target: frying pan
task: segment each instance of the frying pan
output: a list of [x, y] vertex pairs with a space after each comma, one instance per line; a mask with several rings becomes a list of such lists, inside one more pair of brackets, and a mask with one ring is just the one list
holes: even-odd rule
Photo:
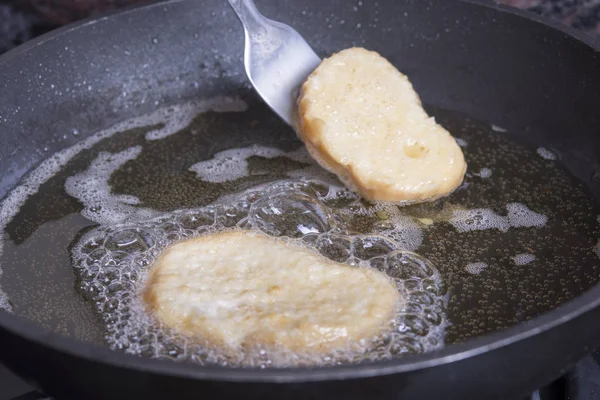
[[[554, 283], [584, 281], [553, 307], [531, 307], [519, 324], [509, 324], [472, 335], [433, 352], [382, 361], [322, 368], [252, 369], [205, 366], [132, 356], [106, 348], [98, 338], [79, 334], [92, 325], [91, 309], [82, 302], [65, 306], [75, 295], [71, 266], [52, 267], [54, 258], [65, 252], [71, 238], [61, 234], [55, 243], [36, 243], [27, 262], [4, 263], [0, 284], [13, 302], [13, 313], [0, 310], [0, 360], [46, 393], [60, 399], [199, 398], [346, 398], [505, 398], [524, 395], [554, 379], [600, 344], [600, 287], [591, 249], [583, 275], [573, 275], [565, 257], [563, 272], [547, 277]], [[344, 1], [262, 0], [256, 3], [268, 17], [291, 25], [303, 35], [321, 57], [355, 44], [378, 51], [409, 76], [426, 105], [459, 112], [506, 128], [506, 135], [532, 145], [550, 148], [561, 155], [561, 164], [579, 180], [591, 197], [599, 199], [600, 143], [600, 44], [592, 38], [540, 18], [491, 3], [462, 0], [381, 0], [350, 4]], [[243, 34], [234, 14], [223, 0], [178, 0], [138, 8], [62, 28], [28, 43], [0, 57], [0, 196], [6, 195], [31, 169], [45, 158], [108, 126], [165, 106], [216, 95], [243, 96], [255, 118], [264, 118], [271, 127], [253, 138], [243, 131], [215, 132], [215, 142], [233, 146], [245, 141], [266, 140], [277, 130], [297, 145], [293, 132], [274, 118], [248, 86], [242, 67]], [[56, 220], [81, 209], [73, 199], [45, 207], [46, 201], [33, 194], [24, 206], [37, 207], [41, 219]], [[498, 295], [505, 313], [518, 313], [519, 307]], [[18, 242], [8, 225], [4, 251]], [[450, 293], [460, 292], [460, 284], [450, 282]], [[191, 149], [209, 158], [211, 149]], [[571, 243], [571, 248], [584, 248], [590, 243]], [[225, 113], [221, 123], [232, 123]], [[24, 235], [35, 237], [35, 228]]]

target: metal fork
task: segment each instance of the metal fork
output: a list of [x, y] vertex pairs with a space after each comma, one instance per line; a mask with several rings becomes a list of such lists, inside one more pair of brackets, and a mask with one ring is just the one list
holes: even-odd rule
[[301, 36], [301, 35], [288, 25], [264, 17], [258, 10], [252, 0], [229, 0], [230, 5], [236, 13], [243, 25], [245, 33], [245, 45], [244, 62], [247, 75], [255, 89], [267, 104], [286, 122], [292, 126], [297, 90], [306, 78], [319, 64], [321, 60]]

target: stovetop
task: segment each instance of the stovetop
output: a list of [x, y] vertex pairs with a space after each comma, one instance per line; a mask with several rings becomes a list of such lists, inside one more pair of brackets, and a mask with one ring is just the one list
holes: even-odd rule
[[[600, 400], [600, 352], [586, 357], [577, 364], [570, 372], [547, 386], [536, 391], [530, 395], [517, 400]], [[0, 400], [52, 400], [41, 393], [35, 391], [35, 389], [14, 375], [0, 364]]]
[[[0, 54], [36, 36], [69, 22], [134, 3], [143, 3], [149, 0], [0, 0]], [[534, 400], [600, 400], [600, 352], [587, 357], [568, 373], [556, 381], [524, 398]], [[497, 2], [520, 8], [527, 9], [550, 17], [593, 35], [600, 35], [600, 0], [497, 0]], [[44, 396], [0, 365], [0, 400], [31, 400], [44, 399]]]

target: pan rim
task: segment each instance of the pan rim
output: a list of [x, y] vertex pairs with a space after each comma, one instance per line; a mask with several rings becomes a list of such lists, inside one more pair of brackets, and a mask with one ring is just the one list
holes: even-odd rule
[[[151, 0], [150, 4], [138, 6], [127, 6], [115, 11], [106, 13], [102, 16], [86, 18], [79, 21], [62, 26], [28, 41], [0, 55], [0, 66], [11, 59], [25, 53], [46, 42], [57, 38], [72, 31], [96, 24], [109, 18], [115, 15], [125, 15], [140, 10], [167, 6], [188, 1], [189, 0]], [[498, 4], [493, 0], [453, 0], [459, 2], [466, 3], [495, 10], [499, 12], [510, 14], [538, 23], [559, 31], [589, 46], [600, 52], [600, 39], [590, 35], [580, 30], [570, 27], [559, 22], [532, 12]]]
[[[34, 343], [64, 354], [113, 367], [184, 378], [230, 382], [253, 382], [294, 383], [363, 378], [402, 373], [453, 363], [513, 344], [562, 325], [600, 306], [600, 285], [596, 285], [586, 292], [554, 309], [532, 319], [509, 328], [424, 354], [362, 364], [313, 368], [276, 368], [264, 370], [211, 366], [201, 366], [190, 363], [180, 363], [167, 360], [144, 358], [115, 351], [103, 346], [74, 339], [46, 330], [32, 322], [0, 309], [0, 328]], [[50, 41], [76, 30], [104, 21], [114, 15], [122, 15], [156, 7], [165, 7], [190, 0], [168, 0], [144, 5], [130, 7], [98, 17], [87, 19], [53, 30], [7, 52], [0, 56], [0, 68], [6, 62]], [[498, 4], [491, 0], [455, 0], [463, 3], [467, 3], [514, 15], [559, 31], [566, 35], [587, 45], [596, 51], [600, 51], [600, 39], [537, 14]]]

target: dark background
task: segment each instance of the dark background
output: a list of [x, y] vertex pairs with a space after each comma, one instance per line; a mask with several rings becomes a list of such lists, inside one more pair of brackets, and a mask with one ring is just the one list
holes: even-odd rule
[[[121, 7], [151, 2], [153, 0], [0, 0], [0, 54], [13, 47], [42, 33], [64, 24], [117, 9]], [[553, 18], [566, 24], [594, 35], [600, 35], [600, 0], [497, 0], [497, 2], [533, 11]]]

